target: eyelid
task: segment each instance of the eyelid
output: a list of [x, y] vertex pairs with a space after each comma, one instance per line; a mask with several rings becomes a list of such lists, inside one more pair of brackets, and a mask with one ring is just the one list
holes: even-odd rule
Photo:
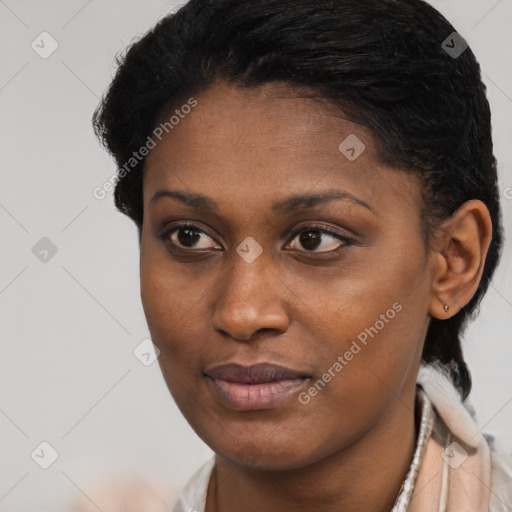
[[341, 239], [345, 239], [350, 240], [352, 239], [350, 235], [345, 235], [338, 232], [333, 228], [331, 228], [322, 224], [315, 223], [309, 223], [304, 225], [300, 225], [292, 230], [292, 239], [298, 234], [303, 231], [310, 229], [312, 230], [315, 229], [324, 233], [326, 233], [336, 238]]
[[[315, 222], [300, 225], [294, 228], [291, 235], [288, 239], [287, 246], [302, 232], [308, 230], [317, 230], [339, 240], [342, 244], [335, 249], [328, 251], [313, 251], [299, 250], [298, 252], [302, 253], [327, 256], [335, 254], [341, 251], [348, 245], [352, 245], [356, 242], [351, 236], [341, 234], [334, 229]], [[164, 228], [158, 236], [163, 241], [173, 233], [182, 228], [189, 228], [195, 231], [206, 234], [209, 237], [218, 245], [223, 246], [217, 241], [216, 237], [211, 234], [208, 229], [202, 228], [199, 221], [183, 221], [176, 224], [171, 223]], [[202, 249], [184, 248], [175, 246], [178, 250], [182, 250], [188, 252], [196, 252], [212, 250], [214, 249]]]
[[[213, 240], [214, 240], [217, 245], [223, 245], [218, 242], [215, 236], [210, 233], [208, 229], [201, 227], [199, 221], [183, 221], [175, 224], [171, 223], [167, 225], [161, 230], [157, 236], [163, 241], [173, 233], [178, 230], [184, 228], [189, 228], [195, 231], [205, 234]], [[182, 250], [191, 252], [195, 249], [188, 249], [177, 247], [177, 249], [182, 249]], [[210, 249], [201, 249], [203, 251]]]
[[337, 239], [343, 243], [335, 249], [328, 251], [308, 251], [302, 250], [297, 252], [321, 256], [326, 256], [333, 255], [340, 252], [348, 245], [355, 245], [355, 239], [348, 235], [344, 235], [338, 232], [334, 228], [330, 228], [320, 224], [314, 223], [310, 223], [308, 224], [299, 226], [295, 228], [291, 236], [287, 245], [293, 241], [297, 235], [304, 231], [311, 230], [317, 230], [332, 237]]

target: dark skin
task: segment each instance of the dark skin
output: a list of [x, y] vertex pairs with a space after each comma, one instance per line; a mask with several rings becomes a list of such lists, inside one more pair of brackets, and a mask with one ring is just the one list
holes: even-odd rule
[[[196, 98], [199, 104], [151, 151], [146, 161], [143, 185], [144, 215], [140, 257], [141, 297], [152, 340], [160, 350], [159, 363], [170, 392], [192, 428], [216, 452], [216, 466], [207, 497], [206, 512], [280, 512], [313, 511], [390, 512], [412, 459], [417, 432], [414, 413], [416, 380], [430, 315], [445, 320], [470, 301], [478, 286], [493, 230], [487, 209], [479, 200], [468, 201], [443, 225], [435, 247], [426, 250], [420, 227], [421, 185], [415, 174], [381, 165], [370, 130], [346, 120], [326, 104], [295, 96], [292, 88], [276, 84], [243, 91], [219, 82]], [[241, 412], [222, 405], [202, 373], [208, 365], [236, 361], [248, 364], [266, 361], [301, 370], [312, 377], [301, 391], [307, 391], [366, 328], [372, 326], [396, 302], [403, 307], [307, 405], [293, 396], [274, 408]], [[347, 191], [372, 209], [345, 198], [286, 213], [274, 213], [270, 205], [293, 194], [320, 193], [332, 189]], [[218, 211], [196, 208], [166, 196], [150, 203], [155, 192], [164, 189], [203, 194], [218, 203]], [[338, 149], [340, 142], [354, 133], [367, 147], [355, 161], [349, 161]], [[250, 264], [235, 249], [248, 237], [255, 239], [264, 251]], [[325, 232], [315, 246], [303, 244], [299, 233], [319, 227], [351, 239], [350, 244]], [[185, 221], [193, 223], [195, 238], [187, 245], [182, 229], [160, 236]]]

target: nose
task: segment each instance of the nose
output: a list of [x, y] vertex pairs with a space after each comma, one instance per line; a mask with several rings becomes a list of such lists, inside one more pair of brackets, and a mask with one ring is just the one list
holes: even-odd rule
[[217, 297], [211, 319], [212, 327], [223, 334], [240, 341], [251, 341], [268, 331], [275, 335], [285, 332], [289, 325], [289, 319], [283, 294], [286, 287], [280, 278], [277, 268], [273, 271], [269, 265], [268, 259], [262, 255], [255, 261], [248, 263], [235, 254], [230, 269], [220, 282], [216, 291]]

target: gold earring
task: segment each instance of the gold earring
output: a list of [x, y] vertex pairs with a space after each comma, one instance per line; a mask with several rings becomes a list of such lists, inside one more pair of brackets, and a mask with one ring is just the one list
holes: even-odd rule
[[445, 304], [444, 307], [444, 311], [447, 312], [449, 311], [449, 306]]

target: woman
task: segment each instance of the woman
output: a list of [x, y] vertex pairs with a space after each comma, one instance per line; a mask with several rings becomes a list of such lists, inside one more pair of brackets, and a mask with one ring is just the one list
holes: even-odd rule
[[191, 0], [131, 46], [94, 118], [96, 132], [118, 163], [115, 205], [135, 222], [139, 230], [141, 297], [152, 339], [159, 352], [159, 364], [170, 392], [192, 428], [214, 451], [216, 456], [193, 475], [176, 504], [174, 512], [289, 511], [512, 511], [512, 461], [478, 430], [466, 402], [472, 383], [460, 348], [463, 330], [487, 289], [499, 259], [503, 235], [488, 101], [476, 58], [459, 33], [436, 10], [421, 0]]

